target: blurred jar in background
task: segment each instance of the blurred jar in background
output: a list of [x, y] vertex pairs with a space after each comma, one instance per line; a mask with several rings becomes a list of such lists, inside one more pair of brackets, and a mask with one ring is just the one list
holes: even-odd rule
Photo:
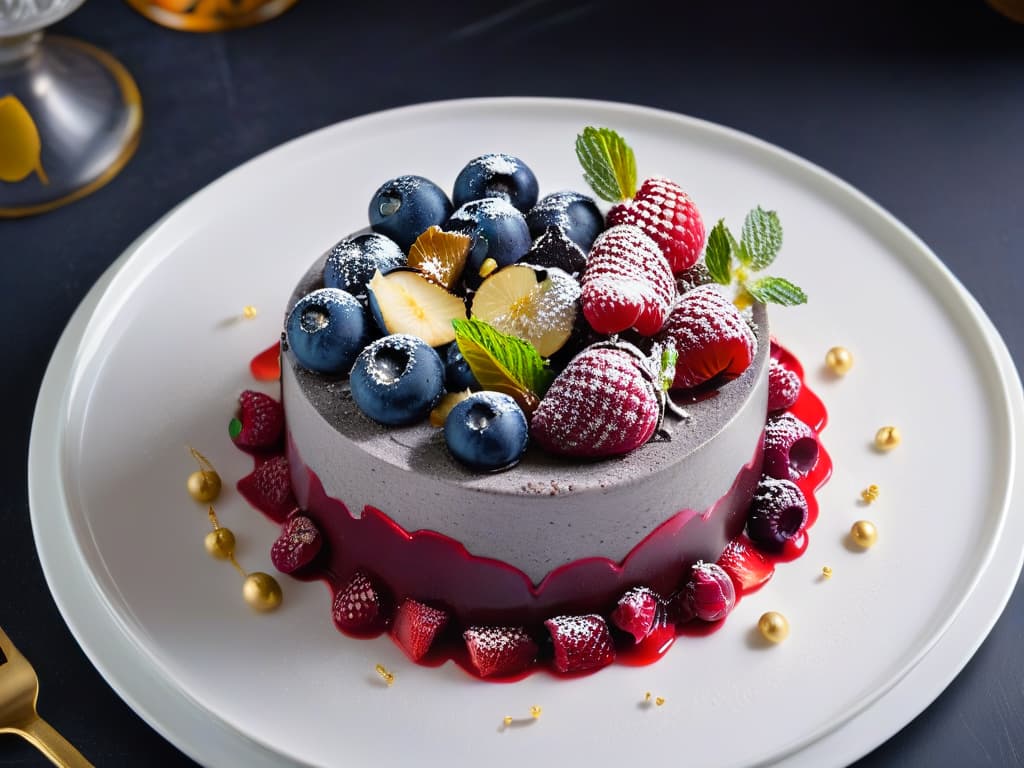
[[151, 20], [164, 26], [179, 30], [199, 32], [217, 31], [253, 25], [276, 17], [295, 4], [296, 0], [127, 0], [128, 4]]

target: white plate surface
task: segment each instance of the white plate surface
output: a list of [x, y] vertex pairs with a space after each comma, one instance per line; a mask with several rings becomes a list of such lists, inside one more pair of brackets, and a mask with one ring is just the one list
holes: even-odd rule
[[[1003, 344], [977, 305], [917, 238], [855, 190], [798, 158], [745, 135], [692, 119], [630, 106], [563, 100], [507, 99], [437, 103], [383, 113], [333, 126], [258, 157], [194, 196], [151, 229], [111, 268], [76, 313], [56, 350], [39, 397], [30, 450], [30, 503], [41, 560], [61, 611], [95, 665], [138, 712], [182, 749], [206, 764], [408, 765], [413, 758], [428, 764], [551, 765], [553, 754], [613, 761], [685, 754], [688, 764], [727, 766], [780, 761], [788, 765], [842, 765], [890, 736], [932, 700], [966, 662], [1002, 609], [1020, 570], [1024, 525], [1006, 515], [1022, 492], [1015, 481], [1024, 410], [1019, 380]], [[430, 670], [409, 664], [389, 640], [351, 641], [333, 630], [326, 588], [284, 579], [286, 604], [274, 615], [255, 615], [242, 603], [237, 573], [204, 553], [205, 515], [183, 491], [192, 464], [183, 446], [193, 444], [210, 457], [230, 486], [216, 507], [223, 523], [237, 532], [239, 559], [248, 570], [271, 570], [267, 551], [277, 532], [230, 488], [249, 466], [225, 434], [238, 391], [251, 385], [248, 358], [274, 340], [290, 288], [318, 254], [344, 234], [364, 226], [367, 200], [383, 179], [416, 172], [448, 186], [466, 160], [488, 151], [507, 151], [528, 161], [545, 191], [583, 187], [571, 144], [584, 124], [614, 126], [636, 148], [641, 175], [663, 174], [682, 181], [710, 224], [722, 216], [736, 228], [755, 203], [779, 210], [787, 237], [776, 271], [800, 283], [812, 297], [807, 307], [772, 311], [773, 331], [800, 356], [832, 416], [824, 437], [836, 466], [806, 557], [779, 570], [770, 586], [742, 602], [721, 631], [706, 639], [682, 639], [661, 663], [640, 669], [617, 666], [569, 683], [538, 675], [513, 685], [481, 685], [451, 665]], [[765, 650], [751, 640], [756, 617], [769, 608], [786, 613], [794, 630], [785, 644]], [[845, 380], [833, 380], [816, 366], [833, 343], [851, 347], [858, 365]], [[851, 522], [866, 515], [879, 524], [881, 543], [863, 554], [844, 544]], [[899, 425], [905, 444], [885, 456], [868, 447], [877, 426]], [[532, 703], [543, 706], [543, 717], [529, 726], [500, 730], [503, 715], [526, 716]], [[859, 489], [877, 482], [883, 496], [867, 511], [856, 503]], [[379, 661], [397, 673], [394, 688], [383, 688], [372, 670]], [[638, 706], [647, 690], [667, 699], [660, 709]], [[236, 320], [247, 303], [262, 310], [254, 321]], [[836, 573], [827, 583], [817, 576], [825, 563]]]

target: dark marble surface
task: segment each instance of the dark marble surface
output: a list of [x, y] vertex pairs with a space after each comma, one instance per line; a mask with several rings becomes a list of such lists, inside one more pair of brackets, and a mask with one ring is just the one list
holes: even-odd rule
[[[754, 134], [820, 164], [876, 199], [924, 239], [985, 307], [1018, 362], [1024, 354], [1024, 327], [1018, 307], [1024, 285], [1024, 30], [981, 3], [817, 3], [804, 0], [782, 4], [551, 2], [448, 4], [302, 2], [273, 23], [228, 34], [192, 35], [158, 28], [115, 0], [91, 0], [56, 29], [111, 50], [135, 75], [145, 103], [144, 135], [136, 157], [110, 185], [87, 199], [37, 218], [0, 222], [0, 325], [7, 370], [0, 387], [6, 425], [0, 447], [3, 492], [0, 501], [0, 624], [35, 663], [42, 681], [41, 712], [98, 765], [187, 765], [189, 761], [134, 714], [105, 683], [76, 645], [47, 591], [31, 537], [25, 475], [32, 407], [50, 354], [73, 309], [108, 264], [160, 215], [219, 175], [268, 148], [321, 126], [378, 109], [452, 97], [504, 95], [568, 96], [625, 101], [695, 115]], [[973, 659], [937, 701], [894, 737], [857, 765], [1024, 766], [1024, 591], [1018, 588], [1005, 613]], [[45, 761], [14, 736], [0, 736], [0, 765], [45, 765]]]

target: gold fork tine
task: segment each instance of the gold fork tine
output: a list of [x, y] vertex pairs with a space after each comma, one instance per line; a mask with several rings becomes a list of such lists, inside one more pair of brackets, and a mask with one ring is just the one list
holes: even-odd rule
[[7, 660], [0, 664], [0, 732], [16, 733], [30, 742], [54, 764], [68, 768], [93, 768], [83, 755], [37, 714], [36, 705], [39, 688], [37, 675], [29, 662], [16, 648], [4, 631], [0, 627], [0, 651]]

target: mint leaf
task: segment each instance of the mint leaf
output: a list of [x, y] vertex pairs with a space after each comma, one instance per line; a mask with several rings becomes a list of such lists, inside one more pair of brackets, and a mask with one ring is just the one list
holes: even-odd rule
[[661, 349], [659, 379], [663, 391], [668, 391], [673, 384], [676, 372], [676, 366], [678, 359], [678, 353], [674, 344], [670, 344]]
[[528, 414], [533, 411], [553, 379], [554, 374], [530, 342], [502, 333], [483, 321], [472, 318], [467, 320], [456, 319], [452, 321], [459, 349], [482, 388], [506, 393], [515, 398]]
[[732, 252], [731, 237], [724, 223], [724, 219], [719, 219], [709, 234], [705, 251], [705, 264], [712, 279], [717, 283], [727, 286], [731, 281], [730, 264]]
[[782, 245], [782, 228], [777, 213], [773, 211], [765, 211], [758, 205], [747, 214], [742, 228], [741, 243], [741, 251], [737, 255], [743, 265], [755, 271], [763, 270], [774, 261]]
[[786, 279], [778, 277], [765, 277], [760, 279], [744, 282], [743, 287], [758, 301], [764, 303], [772, 303], [787, 306], [792, 306], [807, 303], [807, 297], [803, 290]]
[[598, 196], [609, 202], [619, 202], [633, 197], [636, 192], [636, 163], [633, 151], [619, 134], [611, 129], [588, 126], [576, 138], [576, 153], [584, 171], [584, 178]]

